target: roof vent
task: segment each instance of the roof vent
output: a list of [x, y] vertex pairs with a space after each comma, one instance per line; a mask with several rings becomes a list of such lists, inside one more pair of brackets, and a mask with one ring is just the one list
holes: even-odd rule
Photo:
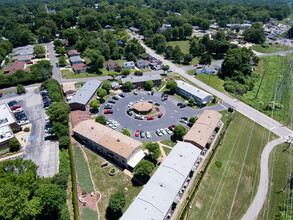
[[183, 155], [181, 154], [178, 155], [181, 157], [183, 157]]
[[95, 127], [91, 127], [92, 131], [94, 128]]
[[117, 142], [120, 142], [120, 139], [117, 139]]

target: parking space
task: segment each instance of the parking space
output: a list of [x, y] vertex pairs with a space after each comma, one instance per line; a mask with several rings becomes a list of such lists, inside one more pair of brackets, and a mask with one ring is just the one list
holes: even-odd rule
[[[157, 141], [168, 138], [173, 134], [167, 130], [169, 126], [181, 124], [187, 127], [187, 124], [180, 122], [182, 116], [188, 118], [194, 116], [199, 115], [206, 109], [210, 109], [218, 111], [224, 110], [226, 108], [221, 105], [211, 106], [213, 107], [207, 107], [200, 109], [194, 109], [189, 107], [181, 108], [176, 105], [182, 101], [173, 96], [169, 96], [167, 100], [163, 101], [161, 99], [162, 92], [156, 92], [152, 95], [145, 91], [136, 91], [137, 95], [132, 92], [126, 93], [124, 98], [119, 98], [115, 104], [107, 102], [113, 98], [111, 98], [101, 105], [98, 115], [104, 115], [108, 120], [112, 120], [116, 121], [120, 125], [117, 127], [115, 126], [116, 131], [120, 131], [125, 128], [129, 129], [131, 133], [133, 138], [142, 141]], [[134, 119], [136, 114], [130, 115], [126, 112], [128, 111], [130, 102], [135, 103], [138, 101], [144, 101], [148, 102], [150, 99], [154, 103], [159, 103], [158, 107], [163, 116], [160, 118], [156, 115], [153, 120], [147, 120], [147, 116], [142, 120], [138, 119]], [[109, 114], [104, 114], [104, 107], [109, 104], [114, 106], [109, 110], [113, 112]], [[148, 139], [146, 133], [142, 139], [140, 134], [142, 130], [144, 132], [149, 132]], [[160, 133], [156, 131], [160, 128]], [[163, 133], [159, 136], [158, 134]], [[139, 135], [135, 134], [139, 133]]]
[[21, 107], [25, 113], [26, 117], [32, 125], [30, 135], [28, 139], [28, 143], [23, 155], [23, 159], [30, 159], [39, 167], [37, 172], [39, 176], [50, 177], [57, 173], [59, 164], [58, 153], [58, 142], [54, 141], [44, 141], [45, 133], [45, 120], [46, 116], [45, 111], [43, 107], [42, 98], [40, 94], [37, 90], [37, 88], [29, 88], [25, 94], [20, 96], [16, 94], [8, 97], [4, 97], [0, 101], [1, 104], [6, 103], [12, 100], [16, 100]]

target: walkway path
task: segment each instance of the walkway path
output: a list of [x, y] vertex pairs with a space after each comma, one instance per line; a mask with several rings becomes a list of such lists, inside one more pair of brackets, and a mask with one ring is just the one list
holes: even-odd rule
[[252, 203], [249, 208], [245, 214], [242, 218], [244, 220], [248, 220], [257, 219], [258, 215], [262, 208], [265, 202], [268, 191], [269, 185], [269, 156], [274, 147], [280, 144], [285, 142], [286, 140], [282, 138], [280, 138], [275, 140], [268, 143], [265, 147], [262, 153], [261, 158], [261, 169], [260, 180], [257, 193]]

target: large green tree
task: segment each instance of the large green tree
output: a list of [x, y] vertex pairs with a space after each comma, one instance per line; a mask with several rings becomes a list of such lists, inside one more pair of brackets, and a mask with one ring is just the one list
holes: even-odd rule
[[37, 58], [40, 58], [45, 56], [46, 52], [46, 50], [44, 46], [40, 45], [35, 45], [33, 49], [33, 51]]
[[186, 133], [186, 128], [182, 125], [178, 125], [174, 128], [173, 133], [174, 131], [174, 137], [179, 140], [183, 140], [183, 137]]
[[161, 153], [161, 151], [158, 143], [154, 142], [147, 142], [146, 146], [145, 147], [149, 152], [151, 156], [152, 159], [158, 159], [160, 157]]
[[109, 201], [109, 207], [113, 212], [117, 212], [122, 210], [124, 207], [126, 203], [126, 197], [123, 191], [118, 191], [118, 192], [111, 194]]
[[166, 88], [170, 90], [170, 92], [174, 93], [176, 90], [178, 86], [176, 81], [172, 80], [173, 81], [168, 81], [166, 85]]
[[57, 122], [59, 122], [63, 124], [68, 124], [70, 109], [69, 105], [67, 103], [63, 102], [56, 102], [49, 106], [49, 107], [46, 111], [46, 112], [49, 117], [50, 121]]
[[137, 175], [146, 176], [150, 174], [151, 174], [151, 173], [155, 167], [153, 163], [147, 160], [141, 160], [136, 166], [134, 170]]
[[154, 86], [154, 84], [152, 80], [147, 80], [145, 83], [145, 87], [144, 85], [145, 90], [152, 90], [152, 89]]

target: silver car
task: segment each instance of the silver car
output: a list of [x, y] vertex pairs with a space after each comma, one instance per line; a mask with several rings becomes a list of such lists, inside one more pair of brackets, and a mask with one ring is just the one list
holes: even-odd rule
[[160, 130], [162, 134], [166, 135], [167, 133], [162, 127]]
[[151, 136], [150, 132], [146, 131], [145, 134], [147, 138], [151, 138]]
[[158, 136], [162, 136], [163, 135], [161, 131], [159, 130], [161, 129], [157, 129], [156, 132], [156, 133]]

